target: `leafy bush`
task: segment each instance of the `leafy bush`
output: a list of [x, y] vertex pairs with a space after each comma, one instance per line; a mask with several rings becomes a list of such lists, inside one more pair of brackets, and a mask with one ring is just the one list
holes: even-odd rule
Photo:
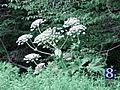
[[56, 64], [52, 63], [49, 63], [48, 67], [40, 74], [36, 76], [31, 74], [31, 71], [29, 71], [29, 73], [21, 75], [21, 77], [17, 72], [17, 68], [12, 68], [11, 65], [7, 64], [0, 63], [0, 90], [32, 90], [42, 90], [40, 89], [47, 90], [79, 90], [97, 90], [95, 89], [102, 90], [119, 90], [120, 86], [119, 81], [119, 77], [117, 82], [117, 79], [110, 83], [106, 81], [105, 81], [103, 77], [97, 78], [95, 81], [92, 77], [88, 78], [87, 76], [80, 76], [77, 74], [76, 74], [73, 76], [72, 77], [70, 76], [65, 72], [64, 71], [57, 68]]

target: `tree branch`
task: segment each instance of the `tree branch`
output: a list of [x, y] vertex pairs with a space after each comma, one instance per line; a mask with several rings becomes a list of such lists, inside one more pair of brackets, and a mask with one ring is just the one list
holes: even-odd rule
[[109, 52], [119, 47], [120, 47], [120, 44], [116, 46], [107, 50], [102, 51], [99, 53], [102, 53]]

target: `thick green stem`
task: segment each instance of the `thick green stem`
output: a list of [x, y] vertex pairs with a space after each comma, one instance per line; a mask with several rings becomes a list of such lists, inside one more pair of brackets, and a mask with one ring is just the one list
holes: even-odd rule
[[60, 48], [61, 50], [67, 41], [68, 39], [68, 35], [66, 39], [64, 42], [61, 46]]
[[40, 53], [46, 54], [51, 56], [52, 54], [45, 52], [38, 50], [34, 50]]
[[41, 35], [42, 32], [40, 30], [39, 26], [38, 29], [38, 30]]
[[38, 48], [34, 48], [27, 42], [26, 42], [29, 47], [35, 51], [36, 51], [40, 53], [46, 54], [51, 56], [52, 54], [45, 52], [38, 50], [36, 49]]
[[30, 41], [32, 44], [35, 49], [36, 47], [30, 38]]
[[36, 64], [34, 65], [38, 65], [35, 61], [34, 59], [33, 62]]
[[64, 66], [65, 69], [67, 69], [66, 65], [62, 58], [60, 58], [63, 66]]
[[51, 44], [52, 43], [46, 42], [54, 48], [57, 48]]
[[34, 48], [27, 42], [26, 42], [29, 47], [34, 50]]
[[79, 35], [77, 35], [78, 43], [79, 45], [80, 42]]

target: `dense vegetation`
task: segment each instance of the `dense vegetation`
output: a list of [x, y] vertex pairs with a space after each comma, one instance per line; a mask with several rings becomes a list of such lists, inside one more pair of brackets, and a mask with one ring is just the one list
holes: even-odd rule
[[88, 76], [83, 76], [85, 75], [80, 76], [77, 74], [76, 74], [72, 77], [68, 75], [66, 71], [60, 70], [58, 70], [56, 66], [56, 68], [52, 68], [55, 67], [53, 64], [49, 64], [48, 68], [38, 75], [37, 76], [33, 76], [31, 70], [32, 69], [30, 69], [28, 74], [23, 74], [25, 75], [20, 76], [17, 71], [19, 70], [16, 68], [11, 67], [11, 65], [7, 64], [0, 63], [0, 81], [0, 89], [3, 90], [34, 90], [32, 89], [37, 90], [119, 90], [120, 87], [119, 78], [120, 80], [119, 76], [117, 80], [109, 81], [105, 81], [104, 78], [101, 77], [96, 80], [92, 77], [90, 75], [89, 79]]
[[[120, 0], [10, 0], [2, 2], [1, 0], [0, 5], [0, 58], [1, 62], [0, 71], [1, 75], [0, 76], [0, 83], [2, 87], [0, 87], [1, 90], [6, 89], [14, 90], [18, 89], [33, 90], [31, 89], [39, 90], [44, 89], [48, 90], [50, 89], [67, 90], [71, 89], [72, 90], [92, 90], [96, 89], [101, 90], [105, 89], [114, 90], [114, 89], [119, 90], [119, 80], [120, 64], [119, 66], [120, 58]], [[116, 81], [112, 82], [112, 84], [104, 80], [104, 68], [112, 66], [115, 68], [118, 76]], [[40, 43], [40, 38], [36, 37], [42, 34], [48, 30], [51, 34], [50, 30], [55, 31], [55, 33], [61, 33], [54, 38], [49, 37]], [[32, 74], [35, 68], [42, 69], [38, 67], [40, 63], [45, 63], [44, 68], [40, 74], [36, 76]], [[79, 35], [77, 31], [71, 36], [67, 34], [74, 26], [73, 24], [76, 26], [81, 26]], [[43, 21], [44, 23], [40, 24], [38, 28], [34, 28], [35, 30], [31, 29], [32, 24], [38, 19]], [[33, 60], [27, 60], [26, 57], [31, 53], [36, 53], [39, 59]], [[27, 35], [29, 34], [29, 41], [27, 38], [27, 42], [20, 39], [20, 35]], [[74, 19], [77, 24], [74, 23], [66, 27], [65, 26], [67, 20], [71, 20]], [[11, 64], [20, 68], [20, 71], [10, 65], [2, 62], [12, 63]], [[32, 71], [26, 73], [20, 74], [23, 72], [29, 71], [27, 67], [32, 67]], [[55, 63], [50, 66], [49, 63]], [[109, 87], [109, 83], [112, 85]], [[44, 54], [40, 51], [45, 52]], [[10, 85], [14, 84], [14, 86]]]

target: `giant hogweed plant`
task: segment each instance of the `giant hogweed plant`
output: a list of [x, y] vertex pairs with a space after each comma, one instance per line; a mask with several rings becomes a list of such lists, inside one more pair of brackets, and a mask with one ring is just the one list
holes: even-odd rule
[[[71, 49], [71, 50], [76, 48], [76, 46], [79, 47], [80, 43], [80, 35], [85, 35], [86, 33], [86, 29], [87, 29], [84, 25], [80, 24], [80, 20], [76, 18], [71, 18], [73, 17], [69, 18], [68, 18], [61, 27], [50, 27], [43, 30], [39, 27], [47, 21], [48, 20], [42, 19], [38, 19], [33, 22], [30, 27], [30, 33], [20, 36], [16, 42], [19, 45], [17, 46], [22, 45], [26, 43], [33, 51], [38, 52], [36, 55], [36, 53], [32, 53], [25, 56], [24, 59], [26, 62], [27, 63], [32, 62], [36, 64], [36, 66], [34, 74], [40, 72], [45, 65], [45, 63], [39, 63], [38, 65], [37, 61], [42, 57], [41, 54], [43, 54], [55, 57], [56, 59], [56, 60], [60, 61], [60, 65], [61, 63], [64, 68], [67, 68], [67, 66], [65, 62], [65, 60], [71, 60], [72, 58], [70, 54], [72, 52], [68, 53], [69, 49]], [[82, 64], [88, 62], [85, 58], [86, 61], [83, 61], [80, 65], [79, 64], [77, 68], [81, 68], [79, 67], [82, 66]], [[43, 48], [52, 50], [51, 51], [51, 53], [47, 52], [48, 51], [43, 51], [42, 52]], [[37, 35], [33, 34], [33, 32], [37, 32], [38, 33]], [[67, 47], [65, 51], [62, 49], [65, 47]], [[77, 60], [78, 60], [79, 57], [74, 58]], [[70, 62], [72, 63], [76, 64], [75, 63], [75, 62]], [[41, 50], [39, 47], [41, 47], [42, 46]], [[71, 65], [75, 66], [73, 64]], [[67, 59], [66, 57], [67, 55]]]
[[[34, 51], [44, 54], [46, 54], [52, 56], [56, 56], [60, 58], [61, 57], [63, 53], [62, 52], [62, 48], [68, 44], [72, 43], [74, 42], [75, 44], [75, 42], [80, 43], [79, 35], [81, 34], [85, 34], [86, 27], [85, 26], [80, 24], [80, 20], [79, 20], [76, 18], [68, 18], [65, 22], [64, 20], [64, 25], [61, 27], [54, 27], [52, 28], [50, 27], [45, 30], [41, 30], [39, 27], [47, 21], [43, 19], [38, 19], [33, 22], [30, 27], [30, 32], [29, 34], [25, 34], [19, 37], [17, 41], [15, 42], [19, 45], [23, 45], [25, 43]], [[33, 54], [30, 54], [26, 56], [25, 56], [24, 60], [28, 61], [26, 62], [33, 61], [36, 65], [38, 64], [34, 61], [41, 57], [39, 54], [31, 53]], [[38, 49], [39, 46], [43, 46], [43, 48], [47, 48], [53, 51], [55, 53], [48, 53], [47, 51], [45, 52], [41, 50]], [[31, 33], [33, 32], [37, 32], [40, 33], [36, 36]]]

